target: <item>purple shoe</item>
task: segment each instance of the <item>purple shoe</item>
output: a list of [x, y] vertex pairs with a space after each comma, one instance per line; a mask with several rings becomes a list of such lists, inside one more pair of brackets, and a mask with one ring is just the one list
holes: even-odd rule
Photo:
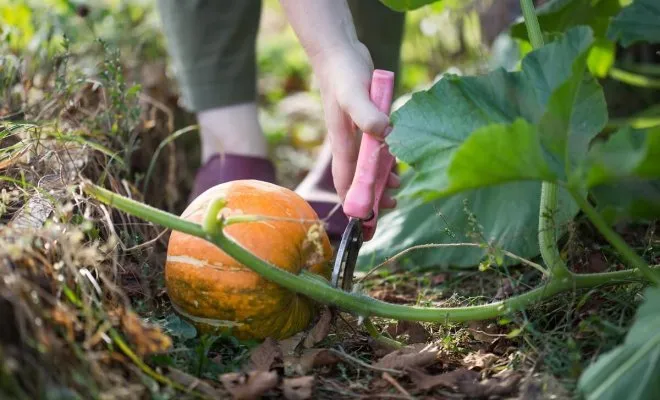
[[230, 181], [246, 179], [252, 179], [275, 183], [275, 169], [274, 165], [270, 160], [260, 157], [230, 154], [216, 154], [209, 159], [206, 163], [201, 166], [197, 172], [193, 188], [189, 198], [189, 203], [209, 188]]

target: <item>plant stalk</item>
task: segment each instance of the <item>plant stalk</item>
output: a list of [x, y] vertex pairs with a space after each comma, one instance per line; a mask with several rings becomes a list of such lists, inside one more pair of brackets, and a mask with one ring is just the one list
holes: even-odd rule
[[[538, 239], [541, 256], [549, 270], [552, 277], [564, 278], [571, 273], [562, 259], [557, 246], [557, 242], [555, 224], [555, 216], [557, 212], [557, 202], [558, 186], [550, 182], [542, 182], [541, 193], [541, 197], [539, 209], [539, 216]], [[532, 0], [520, 0], [523, 15], [529, 38], [533, 48], [538, 49], [544, 45], [543, 35], [534, 8]]]
[[302, 294], [319, 303], [338, 307], [362, 317], [376, 316], [398, 320], [433, 322], [461, 322], [496, 318], [514, 311], [519, 311], [530, 305], [562, 292], [576, 289], [615, 284], [616, 282], [644, 280], [637, 269], [598, 274], [580, 275], [569, 274], [563, 278], [553, 277], [546, 285], [505, 300], [482, 305], [462, 307], [429, 307], [409, 306], [386, 303], [358, 293], [351, 293], [332, 287], [321, 279], [312, 279], [303, 274], [296, 275], [272, 265], [253, 254], [221, 231], [216, 234], [210, 235], [198, 224], [184, 220], [174, 215], [104, 189], [85, 181], [83, 185], [84, 191], [101, 201], [118, 209], [153, 223], [210, 241], [227, 254], [265, 278], [289, 290]]
[[611, 78], [630, 85], [633, 86], [652, 89], [660, 89], [660, 80], [648, 77], [647, 76], [631, 72], [616, 68], [612, 68], [609, 73], [609, 75]]
[[628, 245], [607, 223], [598, 211], [582, 196], [575, 190], [570, 190], [571, 194], [581, 209], [587, 216], [605, 238], [620, 254], [632, 267], [637, 269], [650, 281], [656, 285], [660, 286], [660, 276], [632, 249]]

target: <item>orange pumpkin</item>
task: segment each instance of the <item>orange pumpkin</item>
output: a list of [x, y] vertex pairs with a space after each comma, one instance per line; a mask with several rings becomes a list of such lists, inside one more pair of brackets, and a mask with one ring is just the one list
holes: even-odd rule
[[[174, 231], [169, 240], [165, 273], [166, 289], [176, 311], [203, 332], [215, 331], [229, 333], [241, 339], [262, 339], [268, 337], [279, 339], [289, 337], [307, 327], [316, 312], [316, 306], [311, 300], [265, 279], [206, 240]], [[317, 214], [305, 200], [293, 191], [273, 184], [254, 180], [239, 180], [218, 185], [208, 190], [194, 200], [182, 214], [182, 218], [201, 224], [210, 201], [218, 197], [226, 199], [226, 206], [220, 211], [224, 215], [252, 215], [275, 217], [255, 222], [244, 222], [230, 225], [224, 228], [225, 233], [252, 253], [275, 266], [296, 274], [305, 269], [329, 279], [331, 271], [330, 262], [332, 251], [329, 239]]]

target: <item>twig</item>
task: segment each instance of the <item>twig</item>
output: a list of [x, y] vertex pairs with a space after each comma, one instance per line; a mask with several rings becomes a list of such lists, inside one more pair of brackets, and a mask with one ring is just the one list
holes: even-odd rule
[[413, 399], [409, 392], [408, 392], [399, 384], [397, 380], [392, 377], [389, 373], [385, 372], [383, 372], [382, 377], [384, 379], [390, 383], [393, 386], [402, 394], [408, 399]]
[[341, 350], [330, 348], [328, 351], [339, 356], [344, 359], [350, 361], [363, 367], [369, 369], [380, 372], [386, 372], [392, 374], [401, 375], [405, 373], [402, 371], [386, 368], [376, 367], [354, 357]]
[[[483, 247], [482, 244], [465, 242], [466, 243], [431, 243], [412, 246], [400, 252], [369, 270], [365, 275], [358, 279], [358, 283], [362, 281], [372, 274], [373, 272], [415, 250], [454, 247]], [[500, 249], [503, 254], [510, 258], [520, 261], [520, 262], [536, 269], [545, 276], [547, 276], [548, 272], [544, 267], [540, 265], [517, 255], [506, 250]]]

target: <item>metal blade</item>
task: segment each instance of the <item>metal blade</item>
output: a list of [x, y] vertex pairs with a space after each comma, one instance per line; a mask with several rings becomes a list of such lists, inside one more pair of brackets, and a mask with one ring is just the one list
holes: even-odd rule
[[343, 234], [337, 253], [331, 279], [331, 284], [335, 287], [339, 287], [339, 278], [342, 277], [341, 287], [345, 291], [350, 291], [352, 288], [352, 280], [359, 251], [363, 242], [362, 221], [356, 218], [350, 218], [349, 222]]

